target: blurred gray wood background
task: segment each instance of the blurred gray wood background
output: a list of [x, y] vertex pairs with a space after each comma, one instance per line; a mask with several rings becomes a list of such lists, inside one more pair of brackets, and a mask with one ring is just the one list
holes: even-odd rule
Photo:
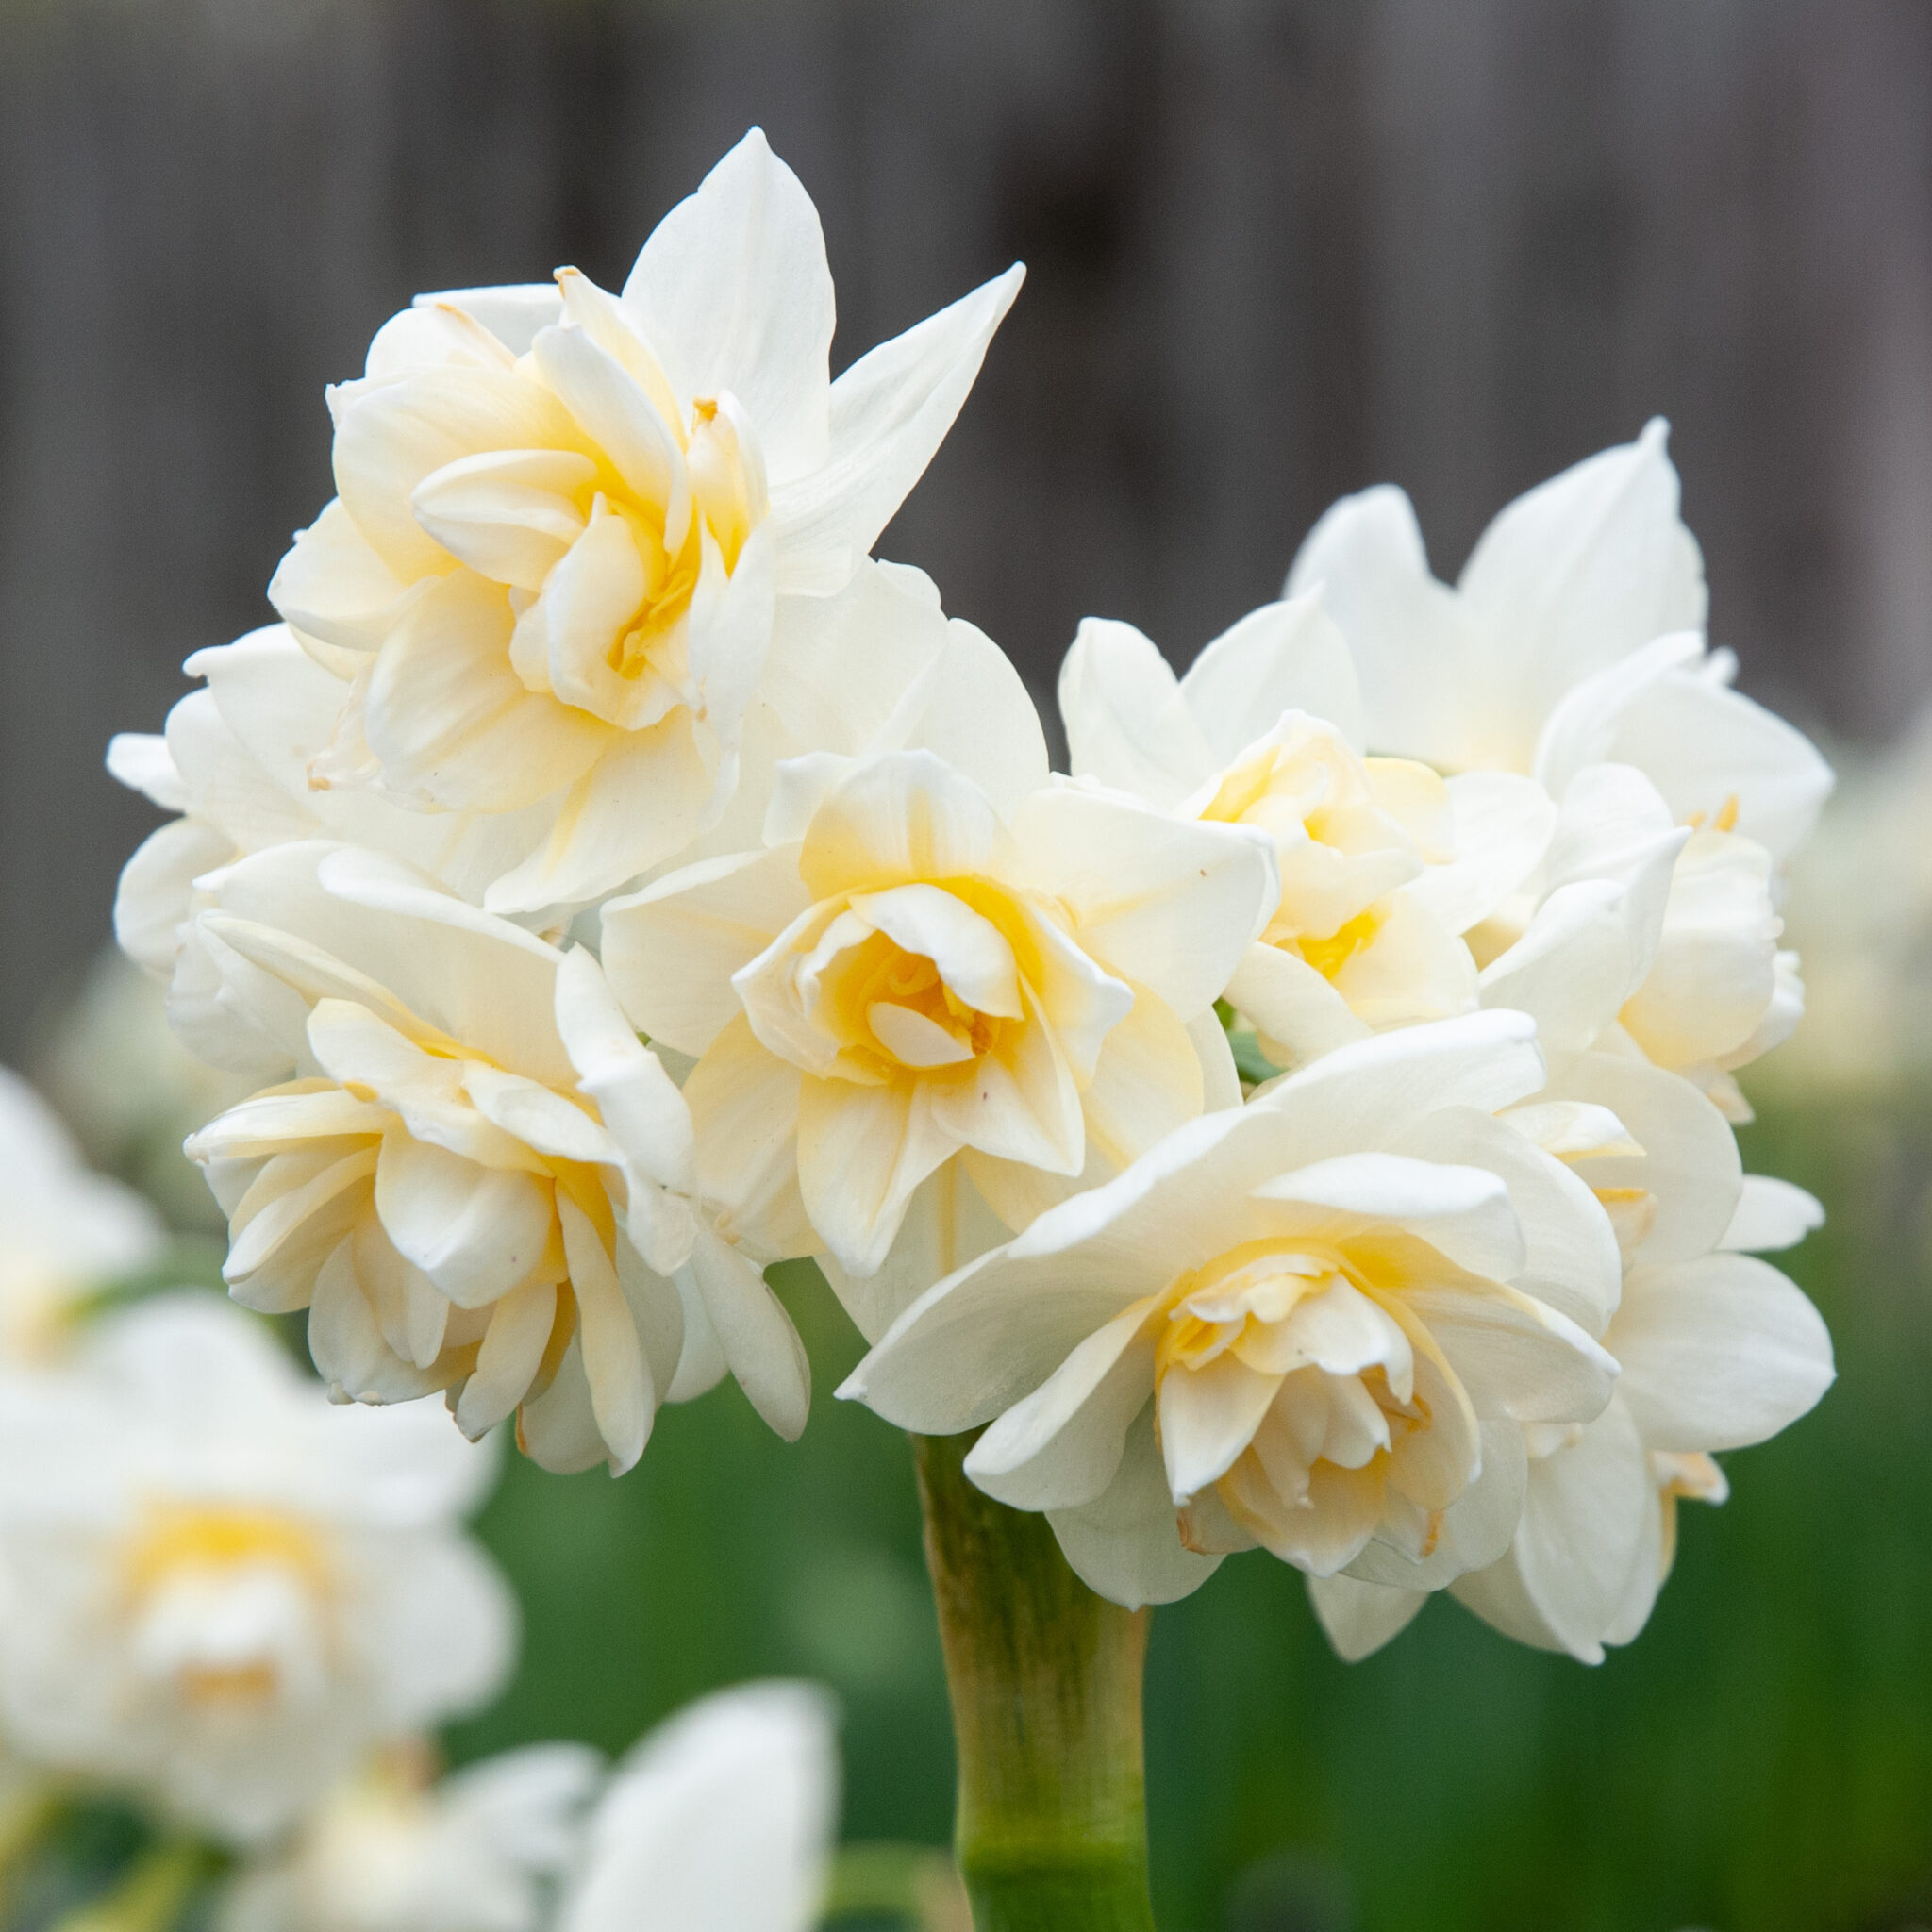
[[1742, 653], [1746, 685], [1842, 738], [1883, 738], [1932, 690], [1932, 9], [1916, 0], [0, 0], [0, 1055], [24, 1052], [30, 1024], [105, 935], [114, 874], [154, 815], [100, 771], [111, 729], [159, 727], [187, 653], [264, 621], [261, 590], [288, 537], [329, 493], [324, 381], [357, 372], [370, 332], [417, 289], [541, 275], [569, 260], [615, 284], [656, 218], [755, 119], [818, 198], [840, 293], [840, 363], [1020, 256], [1032, 275], [960, 425], [881, 551], [932, 569], [953, 608], [1005, 641], [1042, 690], [1083, 612], [1129, 616], [1183, 657], [1276, 588], [1299, 535], [1335, 494], [1392, 476], [1415, 495], [1439, 571], [1452, 573], [1493, 508], [1545, 474], [1666, 412], [1714, 588], [1714, 631]]

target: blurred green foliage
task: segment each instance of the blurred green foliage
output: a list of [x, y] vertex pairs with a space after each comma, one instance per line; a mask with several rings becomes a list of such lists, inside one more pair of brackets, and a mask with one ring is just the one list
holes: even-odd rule
[[[1932, 1914], [1932, 1249], [1925, 1208], [1932, 1117], [1840, 1108], [1801, 1117], [1790, 1108], [1745, 1132], [1748, 1164], [1812, 1187], [1833, 1218], [1785, 1263], [1823, 1306], [1837, 1341], [1841, 1380], [1818, 1411], [1770, 1446], [1727, 1457], [1736, 1495], [1724, 1508], [1686, 1507], [1678, 1570], [1641, 1641], [1594, 1671], [1511, 1645], [1444, 1600], [1378, 1658], [1350, 1669], [1327, 1654], [1294, 1574], [1258, 1555], [1230, 1561], [1196, 1597], [1157, 1614], [1149, 1683], [1149, 1766], [1157, 1890], [1167, 1932], [1667, 1932], [1694, 1924], [1744, 1932], [1883, 1932]], [[831, 1682], [845, 1704], [846, 1837], [944, 1841], [950, 1825], [950, 1751], [939, 1648], [923, 1576], [909, 1454], [891, 1429], [831, 1393], [859, 1352], [858, 1339], [808, 1265], [781, 1283], [811, 1347], [816, 1378], [812, 1423], [798, 1446], [776, 1441], [731, 1388], [661, 1415], [649, 1454], [625, 1479], [552, 1477], [514, 1462], [482, 1525], [522, 1592], [527, 1623], [524, 1665], [508, 1697], [449, 1740], [458, 1758], [546, 1736], [581, 1734], [615, 1752], [688, 1697], [750, 1674], [801, 1672]]]

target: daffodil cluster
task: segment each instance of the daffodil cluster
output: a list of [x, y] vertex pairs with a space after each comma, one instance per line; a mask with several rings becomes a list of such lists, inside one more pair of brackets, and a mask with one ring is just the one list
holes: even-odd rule
[[111, 768], [175, 814], [129, 861], [116, 911], [123, 946], [162, 979], [180, 1038], [258, 1088], [189, 1141], [229, 1221], [231, 1292], [263, 1312], [306, 1312], [312, 1357], [338, 1400], [391, 1404], [439, 1392], [472, 1437], [514, 1415], [521, 1445], [551, 1469], [634, 1463], [660, 1408], [732, 1377], [784, 1436], [808, 1418], [806, 1355], [763, 1271], [813, 1256], [872, 1349], [843, 1391], [919, 1432], [982, 1431], [966, 1468], [991, 1496], [1046, 1515], [1078, 1574], [1122, 1604], [1175, 1598], [1234, 1552], [1260, 1549], [1305, 1571], [1338, 1647], [1364, 1655], [1444, 1588], [1514, 1637], [1592, 1659], [1640, 1628], [1671, 1561], [1677, 1499], [1724, 1493], [1714, 1454], [1764, 1439], [1809, 1408], [1831, 1378], [1829, 1341], [1808, 1302], [1757, 1253], [1799, 1240], [1817, 1204], [1740, 1169], [1738, 1070], [1789, 1034], [1803, 1008], [1797, 959], [1779, 945], [1781, 877], [1832, 781], [1803, 737], [1732, 689], [1733, 659], [1707, 645], [1705, 582], [1659, 425], [1532, 491], [1498, 516], [1454, 589], [1432, 577], [1407, 498], [1384, 488], [1336, 505], [1307, 537], [1283, 591], [1175, 672], [1132, 625], [1090, 619], [1059, 679], [1071, 773], [1058, 775], [1020, 675], [919, 573], [869, 554], [961, 407], [1021, 275], [1014, 269], [829, 377], [833, 292], [812, 203], [755, 131], [657, 228], [618, 294], [567, 267], [549, 284], [428, 294], [377, 331], [362, 376], [331, 390], [336, 491], [269, 586], [281, 623], [199, 655], [163, 737], [117, 739]]

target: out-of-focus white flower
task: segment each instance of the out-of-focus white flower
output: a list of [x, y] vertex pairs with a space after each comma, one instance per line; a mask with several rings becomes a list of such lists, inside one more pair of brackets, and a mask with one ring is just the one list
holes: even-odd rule
[[1607, 1223], [1578, 1179], [1493, 1114], [1541, 1088], [1545, 1073], [1526, 1018], [1499, 1012], [1419, 1026], [1341, 1049], [1236, 1108], [1186, 1124], [1115, 1179], [1044, 1214], [1020, 1238], [940, 1283], [901, 1318], [841, 1391], [906, 1427], [946, 1434], [991, 1422], [965, 1463], [979, 1487], [1011, 1506], [1046, 1511], [1071, 1564], [1098, 1592], [1128, 1605], [1174, 1599], [1198, 1586], [1225, 1552], [1259, 1546], [1312, 1574], [1416, 1579], [1432, 1588], [1497, 1558], [1516, 1527], [1525, 1478], [1522, 1424], [1588, 1422], [1606, 1403], [1615, 1367], [1585, 1330], [1602, 1328], [1618, 1292], [1618, 1255]]
[[488, 1488], [495, 1464], [429, 1410], [342, 1410], [294, 1370], [253, 1319], [208, 1296], [151, 1301], [101, 1323], [74, 1369], [14, 1381], [0, 1403], [0, 1724], [21, 1750], [46, 1764], [135, 1790], [184, 1824], [239, 1842], [257, 1841], [288, 1826], [377, 1741], [432, 1724], [488, 1699], [504, 1681], [513, 1654], [514, 1605], [500, 1575], [458, 1525]]
[[1549, 841], [1557, 812], [1540, 784], [1513, 774], [1472, 773], [1447, 780], [1414, 760], [1360, 757], [1359, 704], [1345, 641], [1312, 595], [1256, 610], [1206, 648], [1180, 680], [1143, 634], [1122, 623], [1088, 619], [1067, 657], [1058, 686], [1074, 772], [1136, 794], [1181, 818], [1252, 824], [1274, 841], [1282, 884], [1279, 904], [1225, 991], [1258, 1030], [1262, 1050], [1290, 1068], [1369, 1033], [1475, 1009], [1476, 965], [1457, 936], [1488, 916], [1530, 875]]
[[1431, 576], [1410, 501], [1399, 489], [1384, 485], [1336, 503], [1308, 535], [1288, 577], [1291, 594], [1322, 587], [1325, 606], [1349, 641], [1361, 687], [1367, 743], [1379, 752], [1422, 758], [1443, 772], [1510, 771], [1535, 774], [1556, 797], [1585, 765], [1612, 762], [1636, 766], [1658, 788], [1676, 822], [1727, 824], [1783, 858], [1809, 827], [1831, 786], [1830, 770], [1799, 732], [1729, 688], [1736, 662], [1727, 652], [1707, 654], [1701, 636], [1708, 606], [1700, 551], [1679, 516], [1679, 484], [1658, 419], [1632, 444], [1606, 450], [1524, 494], [1491, 523], [1453, 591]]
[[641, 1452], [659, 1401], [696, 1391], [676, 1381], [681, 1361], [715, 1379], [731, 1364], [774, 1424], [795, 1436], [808, 1404], [803, 1346], [759, 1274], [692, 1209], [691, 1116], [667, 1073], [629, 1028], [588, 951], [564, 953], [369, 853], [315, 842], [276, 847], [233, 865], [208, 884], [213, 905], [196, 918], [193, 951], [207, 962], [209, 1008], [254, 1030], [297, 1076], [226, 1111], [189, 1142], [231, 1220], [226, 1276], [235, 1297], [268, 1313], [308, 1307], [311, 1355], [340, 1398], [385, 1402], [447, 1390], [459, 1425], [476, 1437], [517, 1410], [520, 1441], [545, 1467], [627, 1469]]
[[760, 850], [703, 861], [604, 908], [605, 966], [628, 1013], [653, 1039], [700, 1058], [683, 1091], [693, 1113], [703, 1191], [729, 1207], [734, 1224], [777, 1253], [828, 1249], [834, 1281], [861, 1329], [874, 1339], [905, 1304], [967, 1253], [991, 1244], [1081, 1180], [1122, 1166], [1203, 1106], [1236, 1102], [1240, 1087], [1211, 1004], [1278, 897], [1271, 841], [1248, 828], [1175, 821], [1121, 794], [1048, 780], [1038, 724], [1013, 669], [985, 645], [981, 705], [933, 704], [890, 750], [855, 759], [820, 756], [781, 765]]
[[[1529, 1644], [1600, 1663], [1605, 1646], [1627, 1643], [1641, 1630], [1674, 1562], [1678, 1499], [1725, 1501], [1729, 1487], [1711, 1453], [1761, 1443], [1810, 1410], [1834, 1377], [1830, 1339], [1814, 1307], [1784, 1274], [1739, 1249], [1789, 1247], [1823, 1219], [1817, 1202], [1785, 1182], [1751, 1176], [1722, 1245], [1693, 1258], [1636, 1266], [1626, 1275], [1621, 1306], [1603, 1340], [1622, 1372], [1605, 1411], [1586, 1423], [1525, 1427], [1528, 1472], [1522, 1518], [1508, 1549], [1494, 1564], [1452, 1582], [1451, 1592], [1504, 1633]], [[1310, 1580], [1310, 1596], [1336, 1648], [1350, 1660], [1371, 1654], [1400, 1631], [1426, 1601], [1423, 1593], [1339, 1577]]]
[[530, 1746], [482, 1761], [432, 1785], [428, 1746], [411, 1741], [380, 1752], [360, 1774], [335, 1790], [304, 1822], [292, 1844], [243, 1872], [229, 1885], [217, 1918], [218, 1932], [540, 1932], [553, 1890], [577, 1857], [581, 1814], [601, 1780], [602, 1761], [595, 1750], [570, 1742]]
[[0, 1067], [0, 1363], [43, 1359], [62, 1343], [74, 1311], [89, 1295], [158, 1261], [165, 1251], [166, 1234], [153, 1209], [127, 1187], [89, 1170], [66, 1127], [26, 1082]]
[[374, 785], [432, 812], [539, 814], [539, 828], [486, 893], [491, 909], [512, 913], [592, 899], [675, 856], [724, 810], [736, 785], [741, 728], [759, 691], [774, 635], [805, 602], [841, 591], [929, 460], [971, 388], [991, 334], [1020, 286], [1017, 268], [867, 355], [830, 382], [833, 291], [815, 208], [796, 178], [754, 129], [656, 229], [617, 298], [569, 268], [551, 284], [426, 295], [377, 333], [363, 377], [331, 391], [338, 497], [283, 561], [269, 594], [321, 663], [345, 679], [341, 723], [311, 778], [329, 787]]
[[1783, 911], [1787, 941], [1803, 954], [1808, 994], [1806, 1024], [1792, 1042], [1758, 1072], [1753, 1090], [1768, 1082], [1800, 1101], [1824, 1093], [1867, 1098], [1910, 1091], [1932, 1074], [1932, 842], [1924, 834], [1932, 819], [1932, 717], [1924, 717], [1890, 752], [1860, 760], [1824, 813], [1817, 835], [1793, 857]]
[[586, 1863], [558, 1917], [557, 1932], [633, 1932], [641, 1924], [655, 1932], [806, 1932], [817, 1920], [837, 1819], [839, 1781], [833, 1710], [824, 1694], [807, 1684], [754, 1683], [704, 1699], [676, 1715], [644, 1740], [619, 1767], [590, 1824]]

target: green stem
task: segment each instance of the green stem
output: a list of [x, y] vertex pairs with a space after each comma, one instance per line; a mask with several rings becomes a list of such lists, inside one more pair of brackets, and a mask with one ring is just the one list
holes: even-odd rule
[[54, 1932], [167, 1932], [176, 1924], [196, 1887], [206, 1879], [219, 1861], [207, 1848], [193, 1841], [161, 1842], [141, 1856], [120, 1884], [107, 1895], [71, 1912], [58, 1922]]
[[926, 1551], [938, 1606], [959, 1761], [956, 1848], [978, 1932], [1152, 1932], [1145, 1825], [1141, 1690], [1150, 1613], [1125, 1611], [1095, 1596], [1069, 1569], [1044, 1517], [1000, 1506], [972, 1485], [961, 1467], [973, 1437], [912, 1438], [925, 1519]]

